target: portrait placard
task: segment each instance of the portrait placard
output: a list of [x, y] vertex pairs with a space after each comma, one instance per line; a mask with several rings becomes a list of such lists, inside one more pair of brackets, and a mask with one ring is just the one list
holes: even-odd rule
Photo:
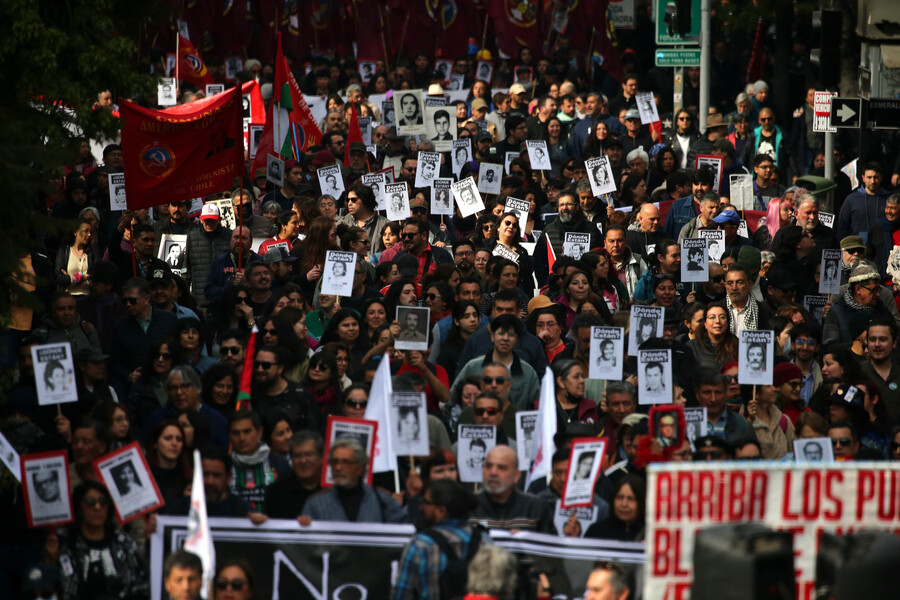
[[833, 213], [823, 212], [819, 212], [819, 221], [824, 225], [829, 228], [833, 228], [835, 216]]
[[425, 111], [426, 133], [426, 138], [434, 142], [435, 148], [438, 152], [446, 152], [451, 150], [453, 146], [452, 143], [457, 137], [457, 119], [455, 107], [441, 106], [426, 106]]
[[518, 264], [520, 259], [518, 254], [513, 250], [506, 246], [502, 244], [498, 243], [493, 249], [492, 254], [506, 259]]
[[174, 78], [168, 77], [158, 79], [157, 99], [158, 107], [165, 107], [177, 105], [177, 90]]
[[225, 57], [225, 61], [226, 80], [234, 80], [237, 74], [243, 70], [243, 62], [241, 57], [235, 56]]
[[54, 404], [77, 402], [78, 396], [72, 351], [69, 341], [49, 344], [40, 344], [31, 346], [31, 353], [35, 381], [38, 398], [38, 404], [42, 406]]
[[834, 463], [835, 459], [833, 449], [831, 437], [818, 437], [816, 438], [809, 438], [801, 439], [796, 437], [793, 441], [793, 450], [795, 462], [815, 462]]
[[713, 172], [714, 176], [712, 191], [718, 194], [720, 193], [723, 168], [723, 164], [724, 162], [722, 157], [709, 155], [697, 155], [695, 161], [695, 170], [698, 170], [704, 167], [708, 167]]
[[187, 238], [187, 234], [162, 234], [158, 252], [158, 258], [166, 263], [171, 269], [174, 274], [180, 275], [183, 267], [186, 252]]
[[646, 125], [652, 123], [660, 121], [655, 100], [652, 92], [636, 93], [636, 102], [642, 125]]
[[322, 294], [346, 297], [351, 297], [355, 273], [355, 266], [358, 256], [355, 252], [328, 251], [326, 253], [325, 263], [323, 267], [321, 291]]
[[471, 139], [467, 138], [459, 140], [454, 140], [451, 144], [451, 167], [454, 175], [458, 178], [464, 165], [472, 160], [472, 150]]
[[458, 428], [457, 461], [459, 480], [468, 483], [482, 483], [485, 456], [496, 446], [497, 427], [489, 425], [460, 424]]
[[523, 238], [527, 222], [531, 204], [528, 200], [524, 200], [507, 196], [504, 212], [512, 212], [516, 214], [520, 233]]
[[565, 232], [564, 235], [563, 254], [576, 260], [580, 260], [582, 255], [590, 249], [590, 245], [591, 235], [587, 233]]
[[492, 78], [493, 70], [493, 65], [490, 61], [482, 60], [477, 61], [476, 80], [481, 80], [490, 83]]
[[384, 193], [385, 179], [385, 173], [370, 173], [368, 174], [363, 174], [361, 180], [362, 184], [365, 185], [371, 189], [375, 197], [377, 206], [377, 210], [386, 210]]
[[452, 190], [453, 178], [445, 178], [435, 177], [431, 182], [431, 202], [430, 213], [434, 215], [446, 215], [450, 216], [454, 214], [454, 208], [452, 198]]
[[416, 350], [423, 351], [428, 350], [428, 331], [430, 324], [430, 308], [414, 306], [396, 306], [396, 320], [400, 323], [401, 331], [394, 344], [395, 350]]
[[739, 340], [739, 350], [738, 361], [739, 365], [738, 382], [743, 385], [772, 385], [773, 380], [774, 360], [775, 349], [774, 344], [774, 332], [770, 330], [741, 330]]
[[637, 305], [632, 305], [629, 320], [628, 351], [629, 356], [636, 356], [640, 345], [654, 337], [660, 338], [663, 334], [664, 316], [664, 307]]
[[616, 182], [607, 156], [600, 156], [585, 161], [585, 167], [587, 171], [588, 178], [591, 185], [592, 193], [595, 197], [599, 197], [604, 194], [612, 193], [616, 191], [617, 187]]
[[220, 226], [233, 230], [237, 227], [238, 223], [236, 216], [234, 212], [233, 203], [231, 199], [222, 199], [218, 200], [213, 200], [209, 202], [214, 204], [219, 208], [220, 214]]
[[696, 232], [700, 239], [706, 239], [708, 246], [708, 253], [710, 262], [720, 262], [721, 258], [724, 253], [725, 246], [724, 237], [724, 231], [717, 229], [715, 230], [701, 229]]
[[664, 350], [639, 350], [637, 354], [638, 360], [639, 403], [644, 405], [655, 404], [670, 404], [673, 398], [671, 349]]
[[93, 463], [94, 470], [107, 488], [112, 498], [116, 516], [120, 526], [129, 522], [162, 506], [164, 501], [138, 442], [134, 442], [97, 459]]
[[28, 526], [32, 528], [42, 526], [62, 525], [73, 521], [73, 507], [71, 502], [67, 454], [65, 450], [32, 454], [21, 456], [21, 469], [23, 493]]
[[225, 88], [224, 84], [205, 84], [205, 93], [207, 97], [213, 96], [224, 92]]
[[372, 145], [372, 117], [365, 117], [359, 116], [358, 121], [363, 143], [367, 147]]
[[249, 124], [248, 127], [249, 151], [249, 156], [251, 159], [255, 159], [257, 155], [263, 131], [265, 126], [256, 124]]
[[381, 103], [382, 109], [382, 124], [386, 126], [390, 129], [396, 127], [396, 122], [394, 106], [394, 100], [386, 100]]
[[453, 61], [446, 59], [437, 59], [435, 61], [434, 72], [441, 75], [444, 86], [450, 82], [453, 69]]
[[317, 177], [322, 195], [329, 195], [338, 200], [345, 190], [345, 188], [340, 165], [335, 164], [330, 166], [324, 167], [317, 169]]
[[681, 281], [685, 283], [700, 283], [709, 281], [709, 265], [707, 243], [706, 239], [683, 238], [681, 242]]
[[20, 455], [4, 435], [0, 432], [0, 459], [6, 467], [21, 484], [22, 479]]
[[384, 189], [384, 193], [386, 204], [386, 210], [388, 221], [402, 221], [411, 217], [411, 213], [407, 186], [406, 182], [385, 184]]
[[658, 441], [663, 448], [678, 448], [684, 442], [686, 435], [685, 417], [683, 407], [675, 405], [655, 405], [650, 409], [648, 423], [650, 436]]
[[729, 178], [730, 202], [737, 210], [753, 210], [754, 206], [752, 179], [752, 175], [744, 173], [740, 174], [731, 174]]
[[824, 249], [821, 254], [821, 258], [819, 282], [818, 290], [819, 294], [836, 294], [840, 293], [841, 281], [841, 274], [842, 250], [838, 249]]
[[502, 176], [502, 165], [482, 162], [479, 167], [479, 173], [478, 188], [479, 192], [487, 194], [494, 194], [499, 195], [500, 191]]
[[450, 81], [447, 86], [447, 90], [456, 91], [463, 90], [465, 82], [465, 75], [456, 73], [452, 73], [450, 77]]
[[267, 172], [266, 170], [267, 181], [270, 182], [279, 187], [283, 186], [284, 178], [284, 161], [273, 155], [267, 155]]
[[805, 295], [803, 298], [803, 306], [820, 324], [824, 324], [823, 313], [824, 307], [828, 302], [828, 298], [823, 296], [813, 295]]
[[529, 471], [534, 441], [534, 435], [537, 425], [539, 411], [533, 410], [531, 411], [519, 411], [515, 413], [517, 453], [518, 463], [519, 470]]
[[580, 506], [588, 507], [593, 505], [594, 488], [602, 465], [607, 441], [601, 438], [577, 438], [572, 443], [565, 486], [563, 491], [561, 504], [562, 508], [572, 508]]
[[376, 63], [373, 61], [360, 61], [358, 67], [358, 71], [362, 82], [368, 84], [373, 76], [376, 70]]
[[691, 446], [692, 451], [696, 451], [695, 440], [707, 435], [707, 411], [706, 407], [683, 407], [685, 422], [685, 430], [686, 436]]
[[391, 437], [394, 452], [398, 456], [429, 456], [429, 445], [426, 397], [424, 392], [393, 392], [390, 397], [390, 405], [389, 418], [393, 433]]
[[624, 356], [624, 328], [618, 327], [591, 326], [591, 343], [589, 353], [589, 379], [618, 381], [622, 380]]
[[504, 160], [504, 172], [506, 175], [510, 175], [510, 170], [511, 162], [519, 157], [521, 153], [519, 152], [509, 151], [505, 153]]
[[125, 183], [125, 173], [110, 173], [108, 176], [110, 211], [122, 211], [127, 210], [127, 205]]
[[427, 131], [424, 118], [424, 103], [422, 90], [403, 90], [394, 92], [394, 100], [396, 108], [396, 123], [397, 133], [404, 136], [415, 135], [425, 135]]
[[425, 152], [419, 151], [418, 156], [415, 183], [415, 187], [430, 187], [433, 179], [438, 176], [440, 171], [441, 155], [439, 152]]
[[464, 218], [483, 210], [485, 208], [483, 200], [478, 190], [472, 177], [468, 177], [452, 184], [453, 195], [460, 213]]
[[[373, 465], [378, 422], [373, 420], [358, 419], [329, 415], [327, 419], [324, 452], [324, 457], [329, 457], [331, 445], [335, 440], [343, 438], [351, 438], [357, 440], [366, 452], [368, 463], [365, 475], [367, 484], [371, 486], [373, 482]], [[334, 484], [331, 468], [326, 459], [323, 463], [321, 482], [322, 487], [330, 487]]]
[[543, 140], [526, 140], [526, 147], [528, 154], [530, 163], [533, 170], [552, 170], [547, 142]]

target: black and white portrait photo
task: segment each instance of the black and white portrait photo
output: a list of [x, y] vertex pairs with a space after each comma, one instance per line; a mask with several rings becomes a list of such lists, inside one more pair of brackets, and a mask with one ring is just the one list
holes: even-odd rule
[[173, 272], [180, 271], [183, 264], [186, 246], [187, 246], [187, 234], [162, 234], [160, 242], [159, 258], [172, 268]]
[[742, 330], [739, 337], [738, 360], [739, 365], [738, 380], [742, 385], [771, 385], [773, 381], [774, 360], [773, 356], [775, 351], [774, 340], [774, 332], [770, 330]]
[[130, 461], [126, 461], [119, 465], [110, 468], [110, 472], [115, 483], [117, 491], [123, 496], [129, 496], [139, 491], [143, 487], [137, 476], [136, 470]]
[[683, 411], [685, 420], [685, 435], [691, 446], [692, 451], [696, 450], [694, 441], [707, 435], [707, 411], [706, 407], [683, 407]]
[[840, 293], [841, 281], [841, 274], [842, 250], [838, 249], [823, 249], [821, 257], [821, 261], [818, 292], [821, 294], [836, 294]]
[[479, 60], [477, 64], [476, 77], [477, 80], [481, 80], [490, 83], [492, 78], [493, 68], [492, 63], [484, 60]]
[[487, 194], [499, 194], [502, 177], [502, 171], [503, 167], [501, 165], [482, 162], [479, 168], [479, 175], [478, 188], [479, 192]]
[[173, 106], [177, 104], [177, 91], [174, 78], [170, 78], [160, 78], [158, 84], [158, 105], [161, 107]]
[[401, 331], [393, 346], [398, 350], [428, 350], [428, 332], [430, 328], [430, 307], [396, 306], [396, 320], [400, 323]]
[[393, 392], [390, 397], [390, 409], [389, 414], [392, 430], [391, 438], [393, 443], [393, 449], [398, 456], [427, 456], [429, 452], [429, 445], [426, 398], [424, 392]]
[[317, 170], [317, 176], [322, 195], [329, 195], [336, 199], [340, 197], [345, 190], [345, 187], [339, 164], [326, 167], [323, 167]]
[[638, 394], [639, 404], [670, 404], [673, 398], [671, 353], [671, 349], [665, 350], [639, 350], [637, 354], [638, 360]]
[[125, 185], [125, 177], [124, 173], [112, 173], [108, 175], [109, 189], [110, 211], [121, 211], [127, 209], [127, 203]]
[[[329, 455], [331, 445], [335, 440], [350, 438], [357, 440], [366, 452], [369, 462], [365, 476], [368, 484], [372, 485], [373, 475], [372, 463], [374, 459], [376, 434], [379, 422], [375, 421], [329, 415], [327, 419], [325, 440], [324, 457]], [[322, 487], [330, 487], [333, 483], [330, 464], [323, 463], [321, 483]]]
[[376, 63], [372, 61], [361, 61], [359, 64], [359, 71], [360, 77], [363, 83], [369, 83], [371, 79], [375, 72], [376, 67]]
[[76, 402], [78, 398], [73, 357], [69, 341], [60, 343], [37, 345], [31, 346], [31, 351], [36, 388], [40, 405]]
[[632, 356], [636, 356], [640, 345], [652, 338], [662, 336], [663, 327], [664, 311], [664, 307], [634, 305], [630, 313], [629, 335], [628, 346], [628, 354]]
[[234, 80], [237, 74], [243, 70], [243, 63], [242, 58], [235, 56], [225, 58], [226, 80]]
[[624, 328], [618, 327], [592, 326], [591, 331], [589, 377], [593, 379], [606, 380], [621, 380], [623, 371], [624, 349]]
[[467, 217], [485, 209], [485, 205], [473, 178], [468, 176], [467, 178], [456, 182], [452, 185], [453, 194], [462, 217]]
[[396, 120], [397, 132], [401, 135], [426, 135], [427, 129], [424, 118], [424, 104], [422, 90], [404, 90], [395, 92], [394, 97], [395, 106], [397, 111]]
[[390, 129], [391, 128], [396, 126], [395, 108], [394, 100], [386, 100], [382, 102], [382, 123]]
[[466, 139], [458, 140], [452, 142], [451, 157], [451, 167], [454, 175], [459, 176], [464, 165], [472, 160], [471, 140], [467, 137]]
[[384, 187], [384, 191], [386, 206], [387, 218], [391, 221], [401, 221], [409, 218], [411, 215], [407, 185], [405, 182], [386, 184]]
[[485, 457], [496, 445], [497, 428], [491, 425], [460, 424], [458, 428], [458, 439], [456, 452], [457, 458], [457, 465], [460, 482], [482, 482]]
[[534, 446], [535, 434], [538, 418], [538, 411], [534, 410], [527, 411], [519, 411], [515, 413], [517, 454], [518, 458], [518, 463], [523, 470], [527, 470], [527, 466], [531, 464], [533, 455], [536, 450]]
[[384, 173], [370, 173], [362, 175], [362, 183], [371, 189], [376, 199], [377, 210], [385, 210], [384, 186], [386, 182]]
[[436, 215], [445, 215], [450, 216], [454, 214], [452, 195], [452, 187], [453, 180], [450, 178], [443, 178], [437, 177], [432, 180], [431, 184], [432, 198], [430, 210], [431, 214]]
[[654, 100], [653, 93], [649, 92], [639, 93], [636, 96], [636, 103], [640, 114], [641, 122], [644, 125], [655, 122], [660, 120], [659, 117], [656, 104]]
[[694, 283], [707, 282], [709, 278], [708, 256], [706, 239], [699, 239], [685, 238], [681, 240], [681, 281]]
[[268, 181], [279, 187], [283, 186], [284, 182], [283, 176], [284, 174], [284, 161], [273, 155], [267, 155], [267, 167], [266, 176]]
[[[427, 138], [435, 142], [442, 141], [451, 141], [455, 139], [456, 127], [456, 112], [446, 107], [426, 107], [426, 113], [428, 128]], [[447, 144], [448, 148], [452, 145]]]
[[65, 451], [42, 453], [22, 456], [22, 481], [29, 527], [63, 524], [71, 521], [73, 517], [69, 481], [67, 456]]
[[724, 252], [725, 246], [724, 236], [725, 232], [722, 230], [699, 229], [697, 233], [700, 239], [705, 239], [708, 245], [708, 251], [709, 261], [714, 262], [720, 262], [722, 256]]
[[264, 127], [264, 125], [258, 125], [250, 124], [248, 127], [249, 151], [249, 156], [252, 160], [256, 157], [260, 143]]
[[571, 448], [566, 481], [562, 496], [562, 505], [565, 509], [577, 506], [591, 506], [593, 502], [594, 490], [594, 483], [599, 475], [601, 465], [606, 446], [605, 440], [597, 438], [579, 439], [574, 441]]
[[533, 170], [552, 170], [547, 143], [543, 140], [526, 140], [526, 146], [530, 163]]
[[134, 442], [96, 460], [94, 466], [109, 491], [112, 498], [117, 519], [120, 525], [124, 524], [158, 508], [163, 504], [162, 496], [137, 442]]
[[433, 180], [439, 174], [441, 157], [439, 152], [420, 152], [418, 154], [418, 163], [416, 172], [415, 187], [430, 187]]
[[829, 437], [820, 437], [816, 438], [794, 439], [793, 446], [795, 462], [821, 462], [832, 463], [835, 461], [831, 438]]
[[344, 252], [327, 250], [322, 272], [322, 278], [321, 293], [328, 295], [344, 297], [351, 297], [352, 293], [356, 262], [359, 256], [354, 252]]
[[607, 156], [601, 156], [585, 161], [585, 166], [590, 184], [591, 184], [592, 194], [596, 197], [600, 197], [601, 195], [615, 192], [617, 188], [612, 170]]

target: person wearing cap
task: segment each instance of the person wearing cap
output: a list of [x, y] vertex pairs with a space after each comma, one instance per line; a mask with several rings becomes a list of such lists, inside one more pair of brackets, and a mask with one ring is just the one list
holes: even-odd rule
[[220, 210], [216, 204], [206, 202], [201, 210], [199, 227], [195, 227], [188, 231], [184, 263], [184, 277], [191, 287], [191, 292], [199, 307], [205, 308], [208, 304], [203, 292], [211, 263], [215, 257], [228, 251], [232, 234], [232, 230], [224, 226], [221, 221]]
[[700, 213], [701, 196], [712, 191], [714, 176], [712, 170], [706, 167], [691, 171], [691, 194], [675, 200], [670, 206], [663, 229], [669, 238], [677, 239], [683, 228]]
[[886, 202], [891, 193], [882, 187], [883, 170], [879, 162], [868, 162], [863, 165], [862, 170], [861, 185], [846, 197], [837, 218], [836, 229], [838, 237], [842, 239], [846, 236], [856, 234], [865, 237], [871, 229], [879, 217], [884, 214]]
[[191, 206], [191, 200], [168, 203], [168, 208], [169, 214], [168, 219], [156, 221], [152, 226], [155, 234], [155, 239], [153, 253], [157, 257], [162, 235], [167, 234], [184, 235], [189, 233], [196, 225], [194, 221], [188, 219], [188, 212]]
[[734, 150], [733, 156], [742, 157], [749, 137], [750, 129], [750, 123], [748, 114], [735, 114], [733, 121], [730, 126], [731, 132], [725, 137], [732, 143]]
[[388, 223], [387, 219], [376, 212], [377, 208], [377, 200], [371, 188], [362, 184], [355, 184], [347, 191], [347, 213], [338, 219], [338, 223], [342, 223], [349, 226], [356, 226], [365, 230], [371, 243], [368, 255], [384, 251], [382, 236], [385, 227]]
[[[62, 589], [62, 578], [59, 568], [55, 564], [37, 563], [26, 567], [22, 573], [21, 598], [41, 599], [50, 600], [63, 598]], [[11, 594], [11, 598], [17, 598], [13, 587], [3, 587]], [[21, 564], [20, 560], [13, 562]], [[13, 564], [8, 566], [12, 568]]]
[[528, 302], [528, 317], [526, 323], [527, 331], [538, 338], [542, 343], [548, 362], [552, 364], [556, 356], [567, 349], [567, 345], [564, 339], [566, 331], [565, 309], [563, 305], [552, 302], [546, 295], [537, 295]]
[[526, 119], [518, 113], [512, 113], [506, 119], [504, 124], [506, 133], [506, 138], [494, 145], [497, 157], [505, 157], [507, 152], [520, 152], [522, 144], [528, 137]]
[[751, 108], [748, 116], [753, 122], [757, 119], [763, 109], [769, 106], [768, 100], [770, 89], [768, 84], [762, 80], [757, 80], [748, 91], [751, 92], [750, 100], [751, 102]]
[[798, 286], [797, 278], [790, 271], [790, 269], [781, 264], [775, 264], [768, 271], [765, 278], [766, 302], [775, 313], [782, 305], [793, 304], [795, 300], [795, 292]]
[[632, 151], [639, 148], [650, 148], [653, 144], [652, 140], [641, 123], [640, 113], [637, 108], [630, 108], [625, 112], [624, 122], [626, 134], [617, 138], [622, 146], [622, 152], [626, 155]]
[[273, 293], [277, 293], [281, 288], [289, 282], [293, 273], [293, 263], [299, 259], [289, 254], [284, 248], [280, 246], [268, 248], [263, 258], [263, 262], [268, 268], [271, 274], [271, 281], [270, 288]]
[[107, 376], [106, 361], [109, 357], [101, 351], [99, 347], [93, 346], [87, 346], [78, 350], [74, 355], [74, 363], [78, 371], [76, 379], [78, 386], [78, 396], [85, 406], [91, 406], [99, 402], [119, 402], [118, 396], [115, 390], [109, 385]]
[[489, 133], [493, 141], [499, 141], [499, 132], [497, 126], [493, 121], [488, 119], [488, 112], [489, 106], [487, 102], [484, 98], [474, 98], [471, 104], [471, 117], [460, 124], [463, 126], [471, 122], [475, 122], [482, 121], [487, 123], [487, 133]]
[[867, 339], [867, 352], [868, 358], [860, 364], [860, 373], [862, 377], [876, 383], [881, 401], [885, 406], [892, 420], [897, 421], [900, 416], [900, 365], [894, 357], [897, 348], [898, 332], [898, 327], [895, 320], [880, 316], [871, 320], [866, 327]]
[[707, 116], [705, 123], [705, 132], [695, 142], [691, 147], [688, 154], [687, 163], [687, 168], [692, 169], [696, 163], [696, 159], [697, 155], [711, 155], [714, 149], [713, 143], [719, 138], [725, 136], [727, 132], [727, 127], [721, 114], [717, 113]]
[[349, 148], [347, 166], [351, 173], [351, 177], [356, 174], [364, 174], [368, 172], [368, 156], [366, 147], [364, 143], [359, 141], [355, 141], [350, 144]]
[[740, 217], [736, 211], [732, 209], [726, 209], [712, 219], [712, 222], [717, 224], [719, 228], [724, 231], [724, 239], [725, 251], [733, 249], [739, 249], [747, 245], [752, 245], [752, 242], [747, 238], [738, 235], [737, 231], [741, 221]]
[[[509, 89], [508, 95], [509, 97], [509, 107], [507, 111], [507, 117], [514, 114], [520, 116], [524, 119], [527, 114], [528, 102], [526, 97], [527, 89], [520, 83], [514, 83]], [[505, 133], [509, 133], [508, 128]]]
[[180, 295], [180, 289], [170, 269], [153, 269], [147, 276], [150, 292], [150, 300], [155, 308], [174, 313], [178, 319], [187, 318], [199, 319], [195, 311], [176, 302]]
[[[784, 133], [775, 123], [775, 114], [772, 108], [761, 108], [758, 118], [760, 125], [750, 133], [741, 158], [745, 164], [753, 164], [756, 157], [762, 155], [768, 155], [780, 171], [783, 179], [789, 181], [791, 175], [794, 171], [791, 155], [787, 150], [787, 144]], [[777, 197], [781, 194], [773, 194]]]
[[741, 92], [736, 95], [734, 103], [735, 106], [735, 110], [725, 115], [724, 119], [730, 133], [736, 132], [735, 123], [740, 117], [748, 117], [752, 108], [752, 104], [750, 100], [750, 95], [746, 92]]
[[761, 153], [751, 158], [751, 162], [754, 173], [753, 184], [753, 193], [757, 210], [766, 209], [772, 198], [781, 197], [785, 194], [785, 186], [777, 181], [774, 160], [767, 154]]
[[822, 341], [825, 346], [835, 343], [849, 345], [853, 340], [850, 334], [850, 329], [853, 322], [859, 319], [870, 320], [877, 317], [893, 318], [891, 313], [881, 300], [882, 287], [880, 274], [870, 261], [861, 261], [850, 272], [847, 288], [833, 304], [824, 321]]

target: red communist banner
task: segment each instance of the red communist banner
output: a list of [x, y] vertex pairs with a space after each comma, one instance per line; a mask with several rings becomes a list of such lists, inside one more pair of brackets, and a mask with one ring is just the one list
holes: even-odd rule
[[129, 209], [145, 208], [165, 203], [188, 200], [232, 188], [233, 178], [241, 176], [243, 150], [241, 89], [236, 87], [228, 91], [205, 99], [159, 111], [147, 109], [126, 101], [119, 102], [123, 122], [122, 139], [127, 205]]

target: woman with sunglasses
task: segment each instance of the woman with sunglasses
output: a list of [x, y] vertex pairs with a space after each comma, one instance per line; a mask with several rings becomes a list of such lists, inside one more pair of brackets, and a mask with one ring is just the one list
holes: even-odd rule
[[454, 288], [449, 284], [443, 281], [433, 281], [425, 287], [425, 291], [422, 297], [423, 306], [430, 308], [430, 323], [433, 325], [451, 314], [455, 305], [455, 299]]
[[230, 558], [223, 561], [217, 561], [215, 577], [213, 578], [212, 585], [214, 592], [212, 600], [254, 600], [255, 589], [254, 576], [250, 565], [244, 559]]
[[218, 347], [223, 334], [233, 329], [237, 329], [248, 333], [255, 323], [252, 306], [250, 305], [249, 294], [246, 289], [240, 286], [227, 286], [224, 291], [217, 308], [213, 313], [213, 317], [208, 320], [205, 327], [205, 338], [207, 342], [207, 351], [212, 357], [218, 353]]
[[736, 336], [730, 332], [729, 322], [730, 312], [722, 301], [708, 304], [704, 313], [704, 327], [701, 331], [699, 336], [691, 340], [687, 345], [693, 351], [698, 367], [703, 366], [714, 367], [719, 371], [725, 363], [738, 360], [738, 341]]
[[57, 534], [49, 534], [45, 548], [51, 562], [66, 566], [62, 582], [63, 598], [111, 598], [126, 599], [147, 597], [149, 593], [149, 573], [144, 559], [132, 537], [115, 524], [111, 495], [102, 484], [92, 481], [86, 481], [76, 486], [73, 494], [74, 522]]
[[358, 419], [364, 419], [366, 410], [368, 405], [369, 390], [367, 385], [363, 384], [353, 384], [346, 389], [343, 393], [340, 405], [340, 414], [346, 417]]
[[688, 168], [687, 162], [687, 158], [692, 148], [699, 138], [692, 113], [686, 109], [682, 108], [675, 114], [675, 126], [671, 133], [663, 138], [663, 143], [672, 149], [675, 154], [678, 168], [683, 169]]
[[481, 375], [469, 375], [463, 379], [457, 387], [449, 402], [445, 404], [442, 410], [441, 418], [447, 429], [451, 442], [456, 442], [460, 414], [467, 408], [473, 407], [475, 400], [481, 392]]
[[150, 414], [168, 403], [168, 394], [166, 384], [166, 379], [174, 366], [182, 364], [177, 352], [178, 345], [173, 338], [165, 338], [151, 345], [144, 363], [138, 370], [140, 374], [132, 383], [127, 404], [131, 409], [135, 421], [134, 426], [139, 427]]
[[285, 379], [292, 382], [301, 382], [306, 374], [307, 364], [307, 345], [297, 335], [291, 323], [282, 315], [273, 315], [264, 320], [258, 331], [257, 345], [262, 346], [280, 346], [287, 351], [288, 361], [282, 374]]
[[510, 252], [515, 254], [518, 258], [517, 263], [519, 268], [518, 285], [530, 298], [534, 291], [533, 264], [530, 254], [521, 244], [522, 235], [517, 213], [508, 211], [503, 214], [491, 235], [491, 239], [485, 243], [484, 248], [493, 253], [498, 245]]
[[477, 218], [476, 227], [469, 237], [477, 249], [487, 247], [493, 237], [493, 232], [498, 222], [498, 218], [489, 212], [487, 212]]
[[218, 411], [227, 419], [236, 410], [236, 399], [240, 382], [231, 366], [219, 362], [204, 373], [202, 379], [202, 397], [204, 403]]
[[778, 230], [784, 227], [792, 224], [793, 216], [793, 202], [782, 198], [772, 198], [769, 203], [767, 208], [766, 215], [760, 219], [754, 236], [757, 246], [762, 250], [766, 251], [772, 249], [772, 243]]
[[302, 385], [314, 396], [319, 413], [323, 415], [335, 412], [338, 407], [337, 402], [341, 396], [341, 392], [336, 359], [334, 355], [329, 352], [322, 350], [313, 355], [310, 360], [307, 374]]

